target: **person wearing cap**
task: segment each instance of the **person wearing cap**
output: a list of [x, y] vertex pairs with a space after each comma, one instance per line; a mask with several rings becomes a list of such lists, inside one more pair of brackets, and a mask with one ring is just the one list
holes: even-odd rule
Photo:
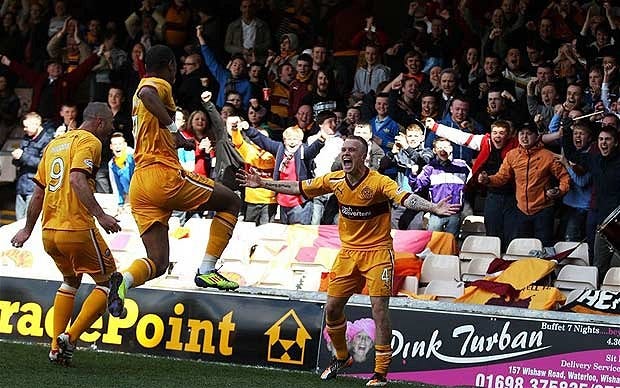
[[[564, 166], [555, 158], [555, 154], [544, 148], [541, 137], [533, 123], [526, 122], [521, 125], [518, 131], [518, 138], [519, 146], [507, 153], [497, 173], [489, 176], [486, 171], [481, 171], [478, 177], [478, 183], [492, 187], [497, 187], [507, 184], [513, 179], [515, 183], [517, 208], [516, 226], [517, 230], [517, 237], [532, 237], [540, 239], [546, 248], [553, 245], [554, 200], [564, 195], [569, 190], [570, 178]], [[557, 186], [552, 186], [554, 178], [559, 182]]]

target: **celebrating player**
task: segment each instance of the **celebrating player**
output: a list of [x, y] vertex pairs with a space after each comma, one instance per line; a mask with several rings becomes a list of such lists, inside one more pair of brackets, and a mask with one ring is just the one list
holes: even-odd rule
[[339, 231], [342, 247], [331, 270], [326, 307], [326, 324], [336, 355], [321, 376], [322, 380], [334, 378], [342, 369], [352, 365], [353, 359], [348, 351], [345, 337], [346, 327], [345, 306], [352, 293], [359, 292], [361, 283], [365, 280], [369, 291], [373, 318], [376, 324], [375, 363], [374, 375], [366, 386], [384, 386], [387, 382], [386, 378], [392, 352], [390, 346], [391, 328], [388, 311], [389, 298], [392, 292], [394, 257], [390, 223], [390, 201], [394, 201], [410, 209], [428, 211], [441, 215], [452, 215], [459, 210], [459, 204], [448, 204], [449, 198], [433, 204], [416, 195], [400, 190], [396, 182], [378, 172], [369, 170], [364, 164], [367, 152], [367, 143], [363, 138], [349, 135], [343, 144], [340, 157], [343, 169], [310, 180], [300, 181], [280, 181], [262, 180], [258, 174], [241, 171], [236, 174], [241, 184], [247, 187], [260, 187], [287, 194], [313, 197], [333, 192], [340, 205]]
[[215, 269], [215, 265], [229, 241], [236, 223], [241, 201], [230, 189], [203, 176], [184, 170], [179, 162], [176, 149], [184, 146], [188, 143], [178, 131], [173, 119], [176, 107], [172, 97], [171, 85], [174, 84], [177, 65], [172, 50], [166, 46], [156, 45], [148, 50], [145, 56], [146, 77], [142, 79], [133, 98], [133, 119], [136, 144], [134, 156], [136, 165], [129, 192], [129, 201], [148, 257], [135, 260], [125, 272], [112, 274], [108, 302], [108, 308], [111, 315], [118, 317], [122, 313], [126, 289], [136, 287], [165, 273], [169, 264], [168, 221], [173, 210], [194, 211], [215, 211], [210, 230], [209, 240], [202, 263], [195, 277], [195, 284], [200, 287], [213, 287], [222, 290], [235, 290], [238, 284], [225, 278]]

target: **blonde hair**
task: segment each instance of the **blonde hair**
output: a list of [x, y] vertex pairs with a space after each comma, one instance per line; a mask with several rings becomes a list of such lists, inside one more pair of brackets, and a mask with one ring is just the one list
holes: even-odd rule
[[23, 117], [23, 121], [29, 120], [30, 119], [34, 119], [39, 121], [39, 126], [42, 122], [42, 118], [38, 113], [34, 112], [27, 112]]
[[304, 132], [298, 127], [293, 126], [285, 129], [282, 135], [284, 140], [285, 139], [289, 139], [295, 137], [300, 138], [298, 139], [302, 140], [304, 136]]

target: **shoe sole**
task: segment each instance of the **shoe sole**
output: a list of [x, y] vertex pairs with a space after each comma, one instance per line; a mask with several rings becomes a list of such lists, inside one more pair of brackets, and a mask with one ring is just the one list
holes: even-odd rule
[[320, 376], [321, 380], [328, 380], [335, 379], [343, 370], [348, 368], [352, 366], [353, 364], [352, 358], [351, 360], [347, 360], [347, 362], [340, 368], [332, 374], [330, 373], [332, 372], [325, 374], [325, 370]]
[[221, 291], [233, 291], [239, 288], [239, 284], [235, 287], [227, 287], [229, 288], [224, 287], [220, 287], [216, 285], [210, 285], [206, 283], [201, 279], [197, 278], [195, 278], [195, 284], [197, 287], [204, 288], [213, 288], [217, 289]]
[[109, 314], [115, 317], [119, 317], [123, 314], [124, 308], [124, 301], [118, 294], [118, 290], [123, 280], [122, 274], [116, 272], [111, 275], [110, 281], [110, 291], [108, 299], [108, 308]]

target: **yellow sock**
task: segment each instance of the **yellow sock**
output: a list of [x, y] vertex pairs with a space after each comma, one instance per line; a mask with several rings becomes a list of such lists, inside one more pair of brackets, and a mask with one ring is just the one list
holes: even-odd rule
[[96, 286], [91, 292], [84, 302], [76, 320], [72, 324], [68, 332], [70, 339], [73, 343], [77, 342], [82, 333], [86, 330], [105, 312], [107, 304], [107, 297], [109, 289], [106, 287]]
[[210, 229], [208, 244], [206, 250], [206, 254], [218, 258], [220, 258], [230, 239], [237, 221], [237, 216], [226, 212], [217, 212], [213, 218]]
[[379, 373], [385, 376], [387, 375], [388, 370], [392, 355], [392, 350], [390, 345], [383, 345], [375, 344], [375, 368], [374, 372]]
[[326, 321], [327, 331], [332, 342], [333, 347], [336, 352], [337, 359], [342, 360], [346, 359], [349, 355], [348, 349], [346, 341], [346, 317], [342, 315], [342, 318], [336, 321], [332, 322]]
[[70, 286], [64, 283], [63, 282], [57, 291], [54, 302], [53, 327], [51, 347], [53, 349], [58, 349], [56, 338], [65, 331], [72, 315], [75, 297], [77, 289]]
[[127, 284], [128, 287], [137, 287], [143, 284], [147, 281], [151, 279], [153, 275], [157, 272], [155, 263], [148, 258], [142, 258], [140, 259], [134, 260], [130, 266], [123, 272], [129, 273], [132, 279], [131, 284]]

